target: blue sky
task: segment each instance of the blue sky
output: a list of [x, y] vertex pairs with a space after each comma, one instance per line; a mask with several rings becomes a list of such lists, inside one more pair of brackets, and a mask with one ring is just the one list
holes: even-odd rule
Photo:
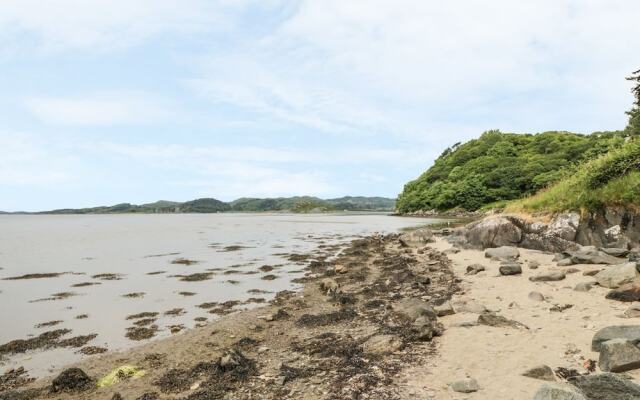
[[210, 197], [229, 200], [239, 197], [377, 195], [394, 197], [408, 180], [416, 177], [449, 145], [470, 139], [491, 128], [514, 133], [565, 130], [584, 133], [624, 128], [632, 99], [624, 77], [640, 67], [637, 26], [640, 4], [637, 0], [436, 1], [428, 0], [324, 0], [320, 1], [238, 0], [2, 0], [0, 8], [0, 210], [33, 210]]

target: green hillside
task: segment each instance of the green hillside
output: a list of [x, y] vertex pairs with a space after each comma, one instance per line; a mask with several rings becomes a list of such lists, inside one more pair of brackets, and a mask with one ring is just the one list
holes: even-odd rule
[[594, 133], [590, 135], [583, 135], [565, 132], [548, 132], [537, 134], [525, 134], [503, 133], [499, 131], [487, 131], [480, 138], [447, 148], [429, 169], [415, 180], [406, 184], [397, 201], [397, 207], [400, 212], [410, 212], [420, 210], [446, 210], [457, 208], [472, 211], [492, 202], [515, 199], [531, 194], [559, 180], [566, 171], [581, 163], [598, 157], [622, 146], [626, 135], [623, 131]]
[[506, 210], [510, 212], [528, 212], [543, 211], [547, 212], [571, 210], [595, 210], [607, 205], [620, 205], [636, 208], [640, 207], [640, 139], [635, 138], [628, 141], [625, 145], [581, 166], [554, 185], [528, 198], [513, 202], [508, 205]]

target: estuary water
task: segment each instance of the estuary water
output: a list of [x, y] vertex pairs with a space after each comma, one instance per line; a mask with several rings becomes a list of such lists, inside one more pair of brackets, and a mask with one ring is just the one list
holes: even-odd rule
[[[334, 255], [353, 238], [374, 233], [393, 233], [405, 228], [439, 222], [434, 219], [397, 217], [380, 214], [224, 214], [111, 215], [0, 215], [0, 345], [22, 338], [35, 348], [25, 352], [0, 351], [0, 365], [5, 370], [23, 365], [34, 376], [50, 374], [90, 353], [118, 350], [174, 334], [218, 318], [222, 314], [257, 305], [272, 298], [280, 290], [297, 290], [296, 278], [304, 276], [304, 266], [318, 254]], [[42, 343], [36, 338], [43, 333], [62, 329], [69, 330], [52, 343]], [[131, 318], [142, 312], [145, 317]], [[67, 343], [64, 339], [78, 339]]]

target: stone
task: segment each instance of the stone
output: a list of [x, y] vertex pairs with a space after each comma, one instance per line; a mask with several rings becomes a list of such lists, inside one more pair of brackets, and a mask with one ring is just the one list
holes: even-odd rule
[[609, 255], [603, 252], [598, 250], [593, 246], [583, 246], [576, 250], [570, 250], [566, 252], [570, 257], [571, 261], [575, 264], [607, 264], [614, 265], [619, 263], [621, 261], [617, 258]]
[[456, 254], [460, 252], [461, 250], [455, 247], [450, 247], [452, 248], [445, 249], [443, 252], [443, 253], [448, 255], [449, 254]]
[[402, 246], [409, 247], [421, 247], [427, 244], [435, 241], [434, 234], [430, 229], [426, 228], [422, 228], [404, 234], [400, 236], [399, 240]]
[[522, 266], [516, 263], [508, 263], [510, 264], [505, 264], [500, 266], [499, 269], [500, 274], [504, 276], [517, 275], [522, 274]]
[[634, 304], [630, 305], [628, 309], [624, 311], [624, 316], [628, 318], [636, 318], [640, 317], [640, 303], [632, 303]]
[[540, 365], [530, 369], [526, 371], [522, 374], [523, 376], [535, 379], [549, 381], [556, 381], [555, 375], [553, 371], [550, 366], [544, 365]]
[[402, 340], [397, 337], [393, 335], [375, 335], [370, 338], [365, 342], [363, 344], [363, 350], [367, 353], [381, 355], [392, 353], [401, 349], [403, 346]]
[[570, 266], [576, 264], [571, 258], [567, 258], [560, 260], [557, 262], [557, 266], [561, 267]]
[[348, 272], [347, 268], [343, 265], [342, 264], [338, 264], [334, 266], [334, 271], [338, 274], [344, 274]]
[[600, 248], [600, 251], [604, 252], [606, 254], [616, 257], [625, 257], [629, 254], [629, 250], [625, 248], [616, 248], [612, 247], [606, 248], [607, 247], [603, 248]]
[[539, 274], [535, 276], [529, 277], [529, 280], [533, 282], [543, 282], [558, 281], [563, 280], [566, 278], [566, 274], [564, 272], [558, 271], [550, 271], [545, 273]]
[[481, 314], [489, 311], [485, 306], [479, 303], [471, 301], [467, 301], [456, 306], [456, 308], [458, 312], [475, 314]]
[[576, 285], [573, 290], [575, 291], [582, 292], [587, 292], [591, 290], [592, 288], [592, 283], [588, 282], [581, 282]]
[[605, 297], [610, 300], [615, 300], [623, 302], [633, 302], [640, 301], [640, 287], [636, 284], [628, 284], [616, 289], [611, 290]]
[[484, 254], [486, 258], [494, 258], [504, 260], [513, 260], [518, 259], [520, 255], [519, 251], [516, 247], [508, 246], [500, 246], [502, 247], [490, 248], [486, 249]]
[[614, 289], [624, 285], [632, 283], [636, 280], [638, 275], [637, 266], [636, 262], [631, 262], [623, 264], [613, 265], [603, 270], [597, 274], [594, 277], [599, 285], [608, 288]]
[[478, 320], [478, 325], [484, 325], [494, 327], [504, 327], [519, 328], [523, 328], [527, 329], [527, 327], [519, 322], [512, 320], [510, 320], [503, 316], [494, 313], [488, 312], [479, 315]]
[[587, 400], [587, 398], [576, 388], [568, 384], [552, 383], [544, 383], [535, 394], [533, 400]]
[[543, 294], [534, 291], [529, 293], [528, 298], [533, 301], [537, 301], [541, 302], [545, 300], [545, 298]]
[[599, 352], [601, 348], [601, 344], [612, 339], [626, 339], [636, 346], [640, 341], [640, 325], [619, 325], [613, 326], [606, 327], [598, 331], [592, 339], [592, 351]]
[[577, 233], [580, 222], [580, 214], [573, 212], [569, 213], [564, 213], [560, 214], [548, 225], [546, 233], [549, 235], [555, 236], [568, 241], [574, 241]]
[[327, 293], [337, 293], [339, 290], [339, 285], [334, 279], [328, 278], [324, 278], [320, 283], [320, 289]]
[[588, 270], [584, 271], [582, 275], [585, 276], [594, 276], [598, 274], [603, 269], [590, 269], [592, 270]]
[[523, 235], [521, 229], [515, 225], [512, 221], [507, 218], [501, 217], [489, 217], [466, 226], [465, 236], [468, 243], [474, 246], [478, 246], [484, 248], [491, 247], [508, 246], [518, 244], [522, 239]]
[[470, 378], [456, 381], [449, 383], [449, 385], [453, 391], [461, 393], [470, 393], [475, 392], [479, 390], [479, 385], [475, 379]]
[[529, 269], [533, 269], [534, 270], [539, 268], [540, 264], [538, 261], [532, 260], [527, 262], [527, 265]]
[[401, 301], [393, 307], [397, 313], [402, 314], [406, 316], [412, 320], [415, 320], [420, 317], [424, 316], [432, 320], [436, 320], [437, 316], [436, 311], [426, 302], [419, 299], [414, 298], [410, 298]]
[[426, 316], [421, 316], [414, 321], [411, 329], [413, 334], [417, 340], [426, 341], [430, 340], [435, 336], [441, 335], [443, 330], [442, 325], [437, 323], [433, 320]]
[[607, 372], [614, 372], [618, 373], [640, 368], [640, 350], [634, 345], [626, 339], [612, 339], [601, 344], [599, 364], [601, 370]]
[[62, 392], [67, 392], [82, 391], [87, 389], [93, 384], [91, 379], [81, 368], [68, 368], [61, 373], [52, 381], [51, 392], [55, 393]]
[[592, 400], [635, 400], [640, 399], [640, 385], [636, 384], [629, 380], [625, 379], [614, 373], [603, 373], [592, 375], [583, 375], [569, 378], [569, 382], [583, 392], [587, 399]]
[[466, 267], [466, 275], [474, 275], [478, 274], [478, 273], [486, 270], [485, 266], [475, 263], [477, 264], [472, 264]]
[[455, 314], [455, 311], [450, 302], [446, 302], [442, 304], [434, 306], [433, 308], [436, 313], [437, 317], [441, 317]]

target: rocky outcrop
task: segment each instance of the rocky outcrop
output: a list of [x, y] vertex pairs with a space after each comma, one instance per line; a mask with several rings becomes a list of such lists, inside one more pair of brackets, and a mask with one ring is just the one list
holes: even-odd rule
[[615, 289], [627, 284], [630, 284], [636, 281], [638, 276], [638, 269], [640, 266], [635, 262], [623, 263], [625, 264], [614, 265], [607, 268], [598, 273], [594, 277], [599, 285], [611, 289]]
[[489, 248], [505, 246], [514, 246], [552, 252], [578, 251], [581, 246], [595, 246], [599, 257], [606, 263], [616, 257], [624, 256], [640, 242], [640, 213], [620, 207], [608, 207], [596, 212], [586, 213], [569, 212], [558, 214], [549, 222], [531, 221], [518, 215], [492, 215], [456, 230], [449, 236], [449, 240], [457, 246], [472, 248]]

